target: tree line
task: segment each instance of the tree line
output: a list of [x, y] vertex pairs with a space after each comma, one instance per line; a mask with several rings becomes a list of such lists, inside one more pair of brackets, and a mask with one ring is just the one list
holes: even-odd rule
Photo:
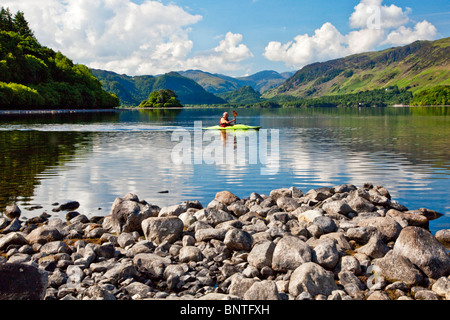
[[119, 106], [120, 102], [116, 96], [103, 90], [100, 82], [86, 66], [74, 63], [60, 52], [56, 52], [40, 44], [29, 27], [23, 13], [19, 10], [13, 17], [9, 10], [2, 7], [0, 11], [0, 108], [5, 109], [69, 108], [110, 108]]

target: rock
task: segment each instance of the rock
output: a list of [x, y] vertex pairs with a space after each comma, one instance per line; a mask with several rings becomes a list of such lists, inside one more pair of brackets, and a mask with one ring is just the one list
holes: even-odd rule
[[124, 287], [123, 290], [128, 293], [131, 297], [138, 295], [139, 295], [141, 299], [148, 297], [150, 295], [151, 289], [152, 288], [147, 285], [139, 282], [132, 282], [132, 283]]
[[444, 229], [436, 232], [435, 236], [438, 241], [445, 246], [450, 246], [450, 229]]
[[268, 280], [264, 280], [253, 283], [253, 285], [245, 292], [244, 296], [244, 300], [279, 300], [279, 295], [277, 287], [275, 281]]
[[317, 201], [323, 201], [327, 199], [333, 195], [333, 189], [328, 187], [320, 187], [322, 188], [313, 189], [308, 191], [305, 195], [306, 198], [311, 199]]
[[390, 249], [382, 240], [381, 236], [378, 232], [372, 236], [367, 244], [355, 250], [356, 252], [365, 254], [366, 255], [372, 258], [381, 258], [385, 256], [385, 255]]
[[70, 201], [60, 205], [56, 210], [59, 211], [72, 211], [78, 209], [80, 207], [80, 203], [76, 201]]
[[390, 251], [383, 258], [374, 260], [374, 264], [378, 267], [374, 270], [388, 281], [391, 282], [401, 281], [410, 287], [418, 285], [422, 283], [424, 279], [422, 273], [412, 264], [410, 260], [404, 257], [399, 255], [392, 251]]
[[286, 235], [278, 241], [274, 250], [272, 260], [272, 269], [276, 271], [285, 272], [289, 270], [294, 270], [303, 263], [310, 262], [312, 258], [311, 248], [303, 241], [297, 237]]
[[424, 208], [420, 208], [419, 211], [430, 221], [437, 219], [443, 216], [443, 214], [430, 209]]
[[275, 249], [275, 245], [272, 241], [266, 240], [261, 242], [260, 242], [253, 247], [249, 254], [247, 258], [248, 263], [252, 266], [256, 267], [257, 269], [261, 269], [264, 267], [271, 267], [272, 263], [273, 253]]
[[295, 210], [300, 207], [300, 204], [294, 199], [290, 197], [280, 196], [276, 201], [277, 206], [283, 210], [287, 212], [290, 212]]
[[438, 295], [434, 292], [430, 290], [420, 290], [414, 295], [415, 300], [439, 300], [439, 299]]
[[326, 216], [320, 216], [315, 218], [314, 217], [313, 224], [317, 226], [318, 228], [319, 237], [324, 234], [331, 233], [335, 232], [338, 229], [336, 224], [333, 219], [330, 218]]
[[339, 254], [337, 248], [337, 241], [330, 239], [325, 239], [313, 248], [312, 253], [312, 261], [316, 263], [329, 270], [333, 270], [336, 266], [339, 261]]
[[216, 194], [215, 199], [216, 200], [226, 205], [227, 206], [231, 205], [234, 202], [240, 200], [237, 196], [228, 191], [221, 191]]
[[22, 226], [20, 220], [18, 218], [14, 218], [12, 222], [5, 228], [3, 229], [2, 233], [6, 233], [15, 232], [19, 231]]
[[41, 271], [36, 267], [28, 264], [10, 263], [0, 264], [0, 300], [42, 300], [46, 292], [48, 284], [48, 276], [46, 272]]
[[388, 294], [384, 292], [380, 291], [376, 291], [371, 294], [370, 295], [367, 299], [368, 300], [391, 300]]
[[[321, 210], [307, 210], [309, 211], [302, 212], [297, 215], [299, 221], [302, 222], [302, 221], [309, 222], [313, 222], [315, 218], [320, 217], [324, 215]], [[296, 211], [292, 213], [294, 214], [298, 211]]]
[[240, 298], [236, 296], [220, 293], [209, 293], [199, 298], [199, 300], [220, 301], [223, 300], [240, 300]]
[[271, 191], [270, 194], [270, 198], [276, 201], [281, 197], [292, 197], [292, 190], [291, 190], [287, 188], [282, 188], [280, 189], [276, 189]]
[[389, 217], [375, 217], [363, 219], [358, 221], [358, 226], [363, 227], [374, 227], [380, 232], [382, 236], [382, 240], [385, 242], [393, 241], [397, 238], [400, 233], [402, 229], [400, 225], [393, 219]]
[[351, 196], [353, 197], [349, 197], [348, 204], [354, 211], [359, 212], [372, 212], [375, 208], [375, 206], [368, 200], [360, 196]]
[[144, 235], [146, 239], [154, 242], [158, 245], [165, 241], [172, 243], [176, 241], [180, 238], [184, 226], [182, 221], [177, 217], [152, 217], [146, 219], [142, 221], [142, 228]]
[[348, 285], [352, 285], [356, 286], [360, 290], [364, 290], [365, 286], [361, 281], [353, 272], [349, 271], [343, 271], [338, 274], [339, 281], [342, 286], [347, 287]]
[[125, 248], [136, 243], [136, 234], [124, 232], [120, 234], [117, 239], [117, 242], [121, 248]]
[[194, 217], [194, 212], [190, 211], [186, 211], [178, 216], [179, 219], [182, 220], [183, 223], [185, 228], [187, 228], [193, 224], [196, 220], [195, 215]]
[[204, 257], [200, 249], [194, 246], [184, 246], [186, 247], [182, 247], [179, 253], [179, 260], [182, 262], [188, 262], [192, 261], [197, 262], [202, 261]]
[[111, 223], [114, 231], [118, 234], [125, 232], [131, 232], [135, 231], [142, 232], [141, 225], [144, 220], [150, 217], [156, 217], [160, 211], [159, 207], [141, 203], [136, 195], [132, 194], [128, 194], [122, 198], [116, 198], [112, 206]]
[[52, 254], [63, 253], [72, 253], [72, 251], [66, 243], [62, 241], [51, 241], [53, 242], [48, 242], [43, 245], [40, 249], [40, 252], [50, 255]]
[[194, 215], [198, 221], [202, 221], [205, 222], [213, 227], [214, 227], [221, 223], [235, 219], [231, 214], [223, 210], [215, 208], [208, 208], [200, 210]]
[[353, 210], [348, 203], [344, 200], [335, 200], [337, 201], [332, 201], [324, 203], [325, 204], [321, 207], [329, 214], [338, 214], [347, 215], [352, 212], [353, 212]]
[[159, 212], [158, 217], [173, 216], [180, 216], [180, 215], [188, 210], [188, 206], [185, 204], [181, 204], [177, 205], [174, 205], [166, 207], [162, 207]]
[[428, 231], [422, 228], [409, 226], [403, 229], [396, 241], [393, 249], [394, 253], [400, 255], [409, 259], [412, 263], [418, 267], [430, 278], [437, 279], [443, 276], [448, 276], [450, 273], [450, 257], [441, 243]]
[[199, 242], [204, 241], [209, 241], [213, 239], [223, 241], [227, 232], [227, 229], [226, 229], [206, 228], [208, 229], [200, 229], [195, 232], [195, 240]]
[[133, 259], [133, 263], [136, 267], [139, 272], [150, 275], [152, 277], [158, 278], [163, 276], [164, 270], [167, 266], [171, 264], [171, 260], [168, 258], [159, 256], [153, 253], [141, 253], [136, 255]]
[[15, 204], [8, 206], [5, 209], [5, 214], [8, 218], [13, 219], [19, 218], [21, 214], [21, 209]]
[[109, 279], [110, 279], [116, 282], [116, 283], [122, 281], [127, 278], [130, 278], [136, 275], [137, 273], [136, 267], [133, 264], [129, 263], [119, 263], [104, 273], [104, 278]]
[[12, 232], [10, 233], [9, 233], [5, 236], [0, 238], [0, 251], [4, 251], [8, 249], [9, 246], [20, 246], [28, 244], [28, 243], [26, 239], [22, 234], [23, 233], [16, 232]]
[[296, 297], [303, 292], [307, 292], [313, 297], [322, 294], [326, 296], [330, 295], [335, 290], [339, 289], [335, 282], [333, 273], [326, 270], [318, 264], [311, 262], [307, 262], [295, 269], [290, 278], [289, 289], [289, 293], [295, 297]]
[[241, 250], [250, 251], [252, 247], [253, 241], [253, 239], [251, 235], [247, 232], [246, 231], [233, 228], [226, 233], [224, 240], [225, 245], [231, 250], [239, 251]]
[[446, 300], [450, 300], [450, 279], [447, 277], [440, 277], [432, 286], [432, 291], [436, 293], [438, 295], [446, 299]]
[[242, 203], [238, 201], [234, 202], [226, 208], [231, 212], [233, 213], [238, 217], [239, 217], [249, 212], [250, 210], [249, 208]]
[[64, 239], [63, 238], [63, 236], [57, 228], [51, 227], [44, 225], [42, 226], [37, 228], [30, 232], [26, 237], [27, 242], [31, 245], [38, 243], [40, 244], [44, 244], [48, 242], [56, 241]]
[[231, 282], [228, 289], [229, 289], [229, 294], [240, 298], [243, 299], [246, 292], [251, 288], [254, 283], [258, 281], [257, 279], [251, 278], [246, 278], [241, 275], [242, 274], [236, 273], [232, 276]]

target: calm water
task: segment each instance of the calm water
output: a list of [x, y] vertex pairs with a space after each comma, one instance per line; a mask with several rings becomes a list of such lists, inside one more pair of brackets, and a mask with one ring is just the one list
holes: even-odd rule
[[[17, 202], [22, 209], [22, 215], [29, 218], [45, 211], [56, 216], [51, 210], [54, 202], [77, 200], [82, 204], [78, 211], [91, 216], [107, 215], [115, 198], [132, 192], [151, 203], [161, 206], [177, 204], [184, 200], [198, 200], [207, 206], [218, 191], [228, 190], [241, 197], [248, 197], [252, 191], [267, 195], [272, 189], [294, 186], [306, 192], [312, 188], [350, 183], [360, 186], [367, 182], [387, 187], [394, 199], [412, 209], [423, 207], [433, 209], [445, 214], [442, 218], [432, 222], [430, 228], [432, 232], [450, 227], [450, 149], [450, 108], [304, 109], [255, 110], [239, 109], [239, 122], [251, 125], [259, 125], [268, 130], [268, 157], [272, 159], [274, 148], [271, 129], [276, 129], [279, 135], [279, 167], [250, 161], [248, 153], [246, 161], [218, 164], [173, 163], [172, 151], [182, 141], [174, 138], [174, 130], [184, 130], [194, 138], [194, 121], [202, 121], [204, 126], [215, 125], [224, 109], [154, 110], [35, 114], [0, 114], [0, 211], [9, 203]], [[261, 169], [270, 169], [268, 174], [261, 174]], [[199, 150], [193, 149], [192, 160]]]

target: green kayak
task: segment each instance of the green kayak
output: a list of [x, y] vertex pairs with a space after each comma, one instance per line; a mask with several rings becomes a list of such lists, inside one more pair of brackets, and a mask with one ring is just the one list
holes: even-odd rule
[[250, 126], [243, 124], [237, 124], [232, 126], [226, 127], [222, 127], [219, 125], [203, 128], [205, 130], [258, 130], [262, 127], [260, 126]]

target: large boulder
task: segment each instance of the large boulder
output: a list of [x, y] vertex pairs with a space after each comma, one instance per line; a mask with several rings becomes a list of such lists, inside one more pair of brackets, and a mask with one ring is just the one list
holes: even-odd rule
[[63, 236], [57, 228], [45, 225], [44, 225], [35, 229], [29, 233], [26, 237], [27, 242], [31, 245], [36, 243], [43, 244], [54, 241], [62, 240]]
[[234, 202], [240, 200], [240, 198], [228, 191], [220, 191], [222, 192], [218, 192], [215, 197], [215, 200], [220, 202], [226, 205], [226, 206], [230, 205]]
[[285, 272], [289, 270], [295, 270], [299, 266], [304, 263], [312, 261], [312, 255], [311, 248], [303, 241], [299, 238], [294, 236], [286, 235], [278, 241], [273, 253], [272, 262], [272, 269], [276, 271]]
[[272, 261], [273, 253], [275, 248], [275, 244], [269, 240], [264, 240], [254, 245], [252, 249], [247, 258], [247, 260], [250, 265], [259, 269], [266, 267], [272, 267]]
[[401, 281], [410, 287], [419, 285], [423, 282], [423, 277], [422, 273], [418, 270], [410, 260], [403, 256], [396, 254], [392, 251], [389, 251], [383, 258], [374, 260], [374, 265], [376, 266], [374, 269], [378, 274], [384, 277], [387, 281], [392, 282]]
[[142, 221], [142, 228], [144, 235], [146, 239], [152, 241], [158, 245], [165, 241], [172, 243], [178, 240], [182, 233], [184, 225], [182, 221], [177, 217], [172, 216], [168, 217], [154, 217], [148, 218]]
[[399, 235], [402, 228], [399, 223], [390, 217], [373, 217], [371, 218], [362, 219], [358, 221], [358, 226], [363, 227], [374, 227], [380, 232], [382, 236], [382, 240], [385, 242], [394, 241]]
[[0, 300], [42, 300], [45, 294], [48, 284], [48, 277], [47, 273], [40, 270], [36, 267], [31, 265], [15, 263], [7, 263], [3, 264], [0, 264]]
[[138, 195], [135, 195], [130, 193], [121, 198], [116, 198], [112, 206], [111, 222], [113, 230], [118, 234], [125, 232], [132, 232], [137, 231], [141, 233], [142, 231], [141, 227], [142, 221], [150, 217], [156, 217], [160, 210], [160, 208], [149, 204], [144, 201], [139, 201]]
[[311, 262], [307, 262], [295, 269], [291, 276], [289, 286], [289, 293], [295, 297], [296, 297], [303, 292], [309, 293], [313, 297], [322, 294], [327, 296], [331, 294], [333, 290], [338, 290], [338, 287], [334, 280], [334, 274], [331, 272], [326, 270], [318, 264]]
[[403, 229], [396, 241], [393, 249], [394, 253], [407, 258], [415, 265], [418, 267], [430, 278], [437, 279], [443, 276], [448, 276], [450, 273], [450, 257], [441, 243], [428, 231], [419, 227], [410, 226]]

